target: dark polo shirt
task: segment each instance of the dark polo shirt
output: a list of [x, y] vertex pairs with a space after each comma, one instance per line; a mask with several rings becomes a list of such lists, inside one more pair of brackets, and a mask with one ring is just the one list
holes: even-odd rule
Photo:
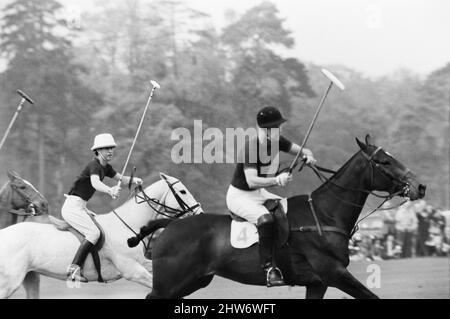
[[[256, 168], [259, 177], [263, 177], [274, 176], [279, 167], [276, 167], [276, 171], [269, 174], [264, 173], [272, 163], [270, 158], [274, 159], [277, 154], [271, 154], [271, 147], [270, 142], [266, 145], [267, 149], [265, 152], [260, 152], [259, 148], [265, 145], [260, 144], [257, 137], [252, 138], [247, 138], [243, 147], [239, 150], [238, 157], [238, 162], [235, 169], [231, 184], [236, 188], [247, 191], [252, 190], [248, 185], [245, 176], [244, 170], [247, 168]], [[292, 142], [283, 136], [280, 135], [278, 151], [289, 152], [292, 146]], [[260, 158], [260, 153], [269, 155], [266, 160]]]
[[102, 182], [105, 176], [112, 178], [117, 174], [110, 164], [102, 166], [97, 158], [91, 161], [81, 173], [70, 190], [69, 195], [74, 195], [79, 197], [86, 201], [88, 201], [94, 194], [96, 190], [92, 185], [90, 179], [91, 175], [98, 175]]

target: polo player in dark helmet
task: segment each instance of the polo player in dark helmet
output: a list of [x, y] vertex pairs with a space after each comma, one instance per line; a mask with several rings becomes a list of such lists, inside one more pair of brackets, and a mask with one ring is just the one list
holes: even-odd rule
[[[259, 237], [261, 265], [267, 276], [267, 287], [285, 285], [281, 272], [277, 267], [273, 267], [273, 248], [274, 242], [273, 225], [274, 221], [273, 217], [264, 205], [267, 199], [280, 199], [282, 198], [267, 191], [267, 187], [279, 186], [284, 187], [292, 178], [290, 173], [286, 172], [276, 175], [279, 168], [278, 161], [280, 151], [286, 152], [296, 156], [301, 147], [281, 135], [281, 124], [286, 122], [279, 110], [271, 105], [259, 111], [257, 115], [257, 136], [248, 138], [244, 146], [239, 151], [238, 160], [231, 184], [228, 189], [226, 201], [229, 211], [257, 225]], [[313, 154], [309, 149], [303, 148], [302, 153], [306, 159], [306, 163], [316, 163]], [[261, 154], [268, 154], [267, 159], [263, 159]], [[261, 148], [265, 148], [266, 152], [261, 152]], [[257, 156], [252, 158], [252, 154]]]

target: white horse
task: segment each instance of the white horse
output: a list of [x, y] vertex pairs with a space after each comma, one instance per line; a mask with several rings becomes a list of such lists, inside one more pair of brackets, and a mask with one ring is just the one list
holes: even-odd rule
[[[201, 207], [183, 184], [177, 179], [160, 173], [161, 180], [149, 186], [115, 210], [107, 214], [96, 216], [96, 220], [104, 230], [105, 242], [99, 253], [101, 264], [101, 273], [104, 280], [110, 282], [122, 278], [139, 283], [152, 289], [152, 273], [151, 260], [146, 259], [144, 255], [144, 243], [135, 248], [129, 248], [127, 244], [127, 238], [136, 233], [151, 220], [160, 217], [169, 216], [175, 218], [185, 214], [190, 215], [203, 213]], [[39, 274], [66, 281], [66, 271], [80, 243], [74, 234], [68, 231], [59, 231], [54, 224], [47, 224], [32, 222], [23, 222], [0, 230], [0, 298], [9, 298], [23, 283], [29, 298], [39, 298]], [[97, 281], [98, 275], [91, 255], [89, 255], [84, 266], [84, 275], [90, 281]]]

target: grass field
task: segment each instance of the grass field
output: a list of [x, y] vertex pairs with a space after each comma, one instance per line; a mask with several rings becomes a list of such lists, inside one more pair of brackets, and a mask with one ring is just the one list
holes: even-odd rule
[[[413, 299], [426, 299], [431, 298], [450, 299], [450, 258], [415, 258], [409, 259], [369, 262], [361, 261], [351, 263], [349, 269], [359, 280], [381, 298], [394, 299], [400, 298]], [[82, 284], [80, 288], [68, 288], [65, 282], [41, 276], [41, 298], [56, 299], [78, 299], [82, 298], [93, 299], [117, 299], [144, 298], [149, 291], [148, 288], [139, 285], [122, 279], [113, 283], [107, 284], [92, 283]], [[305, 295], [305, 287], [282, 287], [270, 288], [244, 285], [216, 276], [209, 286], [194, 293], [186, 298], [208, 299], [303, 299]], [[334, 288], [329, 288], [324, 298], [335, 299], [352, 298], [346, 294]], [[11, 298], [25, 298], [25, 291], [21, 287]], [[378, 273], [380, 277], [375, 277]]]

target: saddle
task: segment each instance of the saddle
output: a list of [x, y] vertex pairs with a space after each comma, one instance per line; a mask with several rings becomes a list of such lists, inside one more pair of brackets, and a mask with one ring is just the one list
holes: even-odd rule
[[[104, 283], [105, 282], [102, 277], [101, 270], [101, 264], [99, 254], [100, 249], [104, 246], [105, 238], [104, 230], [96, 220], [94, 216], [89, 215], [96, 226], [100, 231], [100, 236], [98, 241], [93, 247], [90, 252], [93, 258], [95, 268], [98, 274], [98, 282]], [[49, 215], [49, 220], [58, 230], [63, 231], [68, 231], [72, 233], [81, 243], [85, 238], [83, 234], [82, 234], [65, 221], [57, 218], [53, 216]]]
[[[232, 246], [239, 249], [248, 248], [259, 241], [259, 235], [256, 226], [230, 211], [230, 215], [232, 219], [231, 226], [230, 241]], [[289, 225], [286, 213], [280, 199], [269, 199], [263, 204], [273, 216], [275, 224], [275, 244], [278, 249], [287, 243], [289, 236]]]

